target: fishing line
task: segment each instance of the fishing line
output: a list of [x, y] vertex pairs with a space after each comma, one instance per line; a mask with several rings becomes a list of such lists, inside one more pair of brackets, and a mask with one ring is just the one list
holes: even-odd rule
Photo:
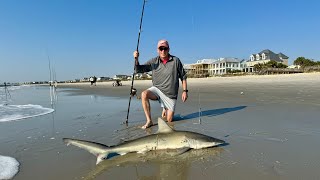
[[199, 107], [198, 116], [198, 123], [192, 123], [195, 124], [201, 124], [201, 120], [202, 112], [201, 108], [200, 95], [200, 90], [199, 89], [201, 88], [198, 88], [198, 109]]
[[[136, 93], [136, 89], [134, 88], [133, 87], [134, 81], [134, 77], [136, 69], [136, 59], [134, 62], [134, 70], [132, 74], [132, 79], [130, 91], [130, 95], [129, 100], [127, 112], [126, 121], [122, 124], [128, 124], [129, 113], [130, 109], [131, 99]], [[138, 52], [140, 40], [140, 36], [141, 32], [143, 19], [144, 11], [145, 4], [146, 0], [144, 0], [143, 3], [141, 16], [140, 21], [140, 25], [139, 29], [137, 45], [136, 50]]]

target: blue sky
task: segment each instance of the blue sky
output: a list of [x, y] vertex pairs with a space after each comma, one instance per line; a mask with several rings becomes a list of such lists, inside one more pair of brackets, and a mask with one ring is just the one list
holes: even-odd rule
[[[136, 49], [143, 0], [0, 0], [0, 82], [49, 81], [48, 56], [56, 73], [57, 80], [67, 80], [92, 76], [107, 76], [111, 77], [117, 74], [131, 74], [133, 70], [133, 63], [132, 52]], [[320, 1], [314, 0], [271, 0], [267, 1], [255, 0], [148, 0], [145, 7], [143, 23], [139, 49], [140, 53], [140, 62], [144, 62], [150, 58], [156, 56], [156, 44], [159, 39], [169, 39], [172, 54], [178, 56], [184, 64], [193, 63], [202, 58], [234, 57], [248, 59], [250, 54], [259, 52], [265, 49], [269, 49], [277, 53], [281, 52], [288, 56], [290, 65], [299, 55], [311, 59], [320, 60], [320, 10]]]

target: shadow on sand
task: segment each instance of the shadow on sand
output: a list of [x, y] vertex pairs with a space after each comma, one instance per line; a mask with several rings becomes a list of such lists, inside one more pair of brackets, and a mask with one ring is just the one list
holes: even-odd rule
[[209, 117], [211, 117], [227, 113], [235, 111], [241, 110], [247, 107], [248, 106], [236, 106], [238, 107], [224, 108], [208, 110], [199, 112], [196, 112], [182, 116], [183, 115], [178, 114], [174, 116], [174, 121], [178, 121], [192, 119], [206, 116]]

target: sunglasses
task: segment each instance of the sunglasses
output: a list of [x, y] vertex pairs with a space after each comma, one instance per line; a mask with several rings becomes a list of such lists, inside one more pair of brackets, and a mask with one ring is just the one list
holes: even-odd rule
[[166, 51], [170, 48], [166, 47], [160, 46], [162, 47], [157, 48], [161, 51], [164, 51], [162, 50]]

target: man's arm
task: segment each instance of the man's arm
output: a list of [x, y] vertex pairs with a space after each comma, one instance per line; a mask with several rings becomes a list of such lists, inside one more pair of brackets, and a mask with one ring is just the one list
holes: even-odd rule
[[139, 58], [139, 53], [138, 51], [134, 51], [133, 55], [135, 60], [135, 70], [136, 72], [134, 73], [142, 73], [151, 71], [151, 65], [140, 65], [138, 58]]
[[187, 100], [188, 96], [187, 81], [187, 79], [183, 79], [185, 80], [182, 80], [182, 85], [183, 89], [182, 96], [182, 101], [185, 102]]

